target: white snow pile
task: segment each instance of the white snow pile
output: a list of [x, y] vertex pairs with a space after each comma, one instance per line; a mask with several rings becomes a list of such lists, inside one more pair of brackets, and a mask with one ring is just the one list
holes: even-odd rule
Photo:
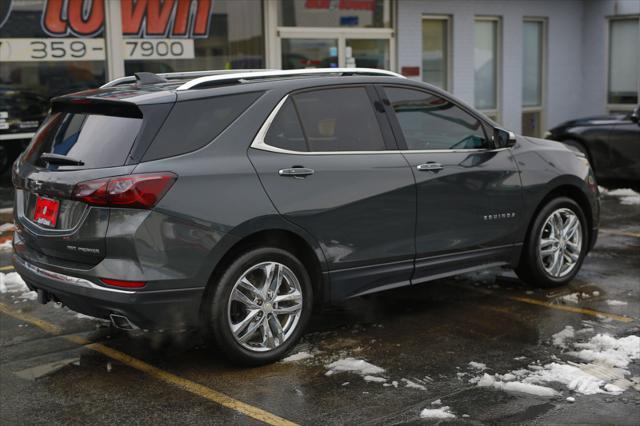
[[578, 304], [581, 300], [588, 299], [594, 297], [598, 297], [601, 293], [598, 291], [593, 291], [591, 294], [583, 292], [572, 293], [560, 296], [555, 298], [555, 300], [565, 304], [569, 303]]
[[547, 385], [559, 384], [576, 393], [588, 395], [600, 393], [614, 395], [619, 395], [635, 384], [626, 378], [631, 373], [626, 369], [633, 360], [640, 359], [640, 337], [633, 335], [617, 338], [607, 334], [597, 334], [585, 342], [574, 342], [571, 346], [567, 344], [567, 340], [572, 339], [578, 334], [572, 327], [568, 326], [551, 337], [554, 345], [570, 350], [564, 354], [586, 361], [587, 363], [564, 362], [555, 356], [556, 361], [543, 365], [531, 364], [525, 369], [515, 370], [505, 374], [486, 374], [470, 379], [470, 383], [474, 383], [481, 387], [489, 387], [510, 392], [520, 392], [545, 397], [560, 395], [561, 392]]
[[424, 419], [452, 419], [456, 417], [451, 411], [449, 406], [444, 406], [439, 408], [426, 408], [421, 411], [420, 417]]
[[606, 303], [611, 306], [625, 306], [629, 304], [625, 301], [613, 300], [607, 300]]
[[609, 191], [604, 190], [604, 194], [608, 196], [614, 196], [619, 198], [621, 204], [628, 205], [640, 205], [640, 194], [630, 189], [616, 189]]
[[358, 374], [362, 376], [372, 376], [384, 373], [385, 370], [364, 360], [347, 357], [349, 358], [340, 359], [325, 366], [329, 369], [325, 374], [325, 375], [329, 376], [334, 374], [346, 372]]
[[8, 240], [2, 243], [0, 243], [0, 251], [9, 251], [13, 250], [12, 241], [11, 239]]
[[485, 363], [484, 363], [472, 361], [470, 363], [469, 361], [469, 366], [473, 369], [480, 371], [483, 371], [487, 369], [487, 367]]
[[610, 335], [604, 334], [598, 334], [585, 343], [574, 343], [574, 347], [578, 351], [569, 352], [568, 354], [589, 362], [597, 362], [607, 366], [625, 368], [632, 360], [640, 358], [640, 337], [633, 335], [628, 336], [618, 339]]
[[15, 225], [12, 223], [2, 223], [4, 224], [0, 225], [0, 233], [2, 233], [15, 230]]
[[575, 329], [571, 326], [566, 326], [563, 330], [553, 335], [552, 338], [553, 345], [562, 348], [566, 348], [566, 340], [575, 338]]
[[402, 380], [405, 384], [405, 387], [415, 389], [426, 391], [426, 387], [424, 385], [420, 384], [408, 379], [404, 378], [402, 378]]
[[310, 353], [305, 351], [301, 351], [301, 352], [296, 353], [282, 359], [282, 362], [294, 362], [301, 361], [307, 359], [313, 358], [315, 356], [314, 355]]
[[0, 294], [9, 293], [20, 299], [27, 300], [35, 300], [37, 297], [37, 293], [29, 290], [26, 284], [19, 274], [15, 272], [5, 274], [0, 272]]

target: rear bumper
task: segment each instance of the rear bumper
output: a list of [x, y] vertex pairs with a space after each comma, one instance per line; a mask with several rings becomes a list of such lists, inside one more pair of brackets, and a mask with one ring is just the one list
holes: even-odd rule
[[43, 290], [53, 299], [60, 302], [76, 312], [99, 318], [108, 319], [112, 314], [126, 317], [136, 327], [143, 329], [181, 329], [199, 326], [199, 309], [205, 288], [191, 288], [167, 290], [147, 290], [141, 291], [123, 290], [106, 287], [88, 279], [63, 274], [37, 266], [18, 255], [14, 255], [14, 263], [16, 270], [32, 290]]

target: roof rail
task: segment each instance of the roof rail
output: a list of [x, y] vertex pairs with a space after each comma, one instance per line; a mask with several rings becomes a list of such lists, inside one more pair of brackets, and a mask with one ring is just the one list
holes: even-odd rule
[[[164, 78], [168, 80], [175, 79], [199, 78], [200, 77], [218, 75], [222, 75], [238, 73], [238, 70], [234, 69], [235, 70], [217, 70], [197, 71], [162, 73], [154, 73], [159, 77]], [[112, 80], [101, 86], [101, 88], [107, 88], [123, 84], [134, 83], [136, 82], [136, 76], [126, 76]], [[270, 71], [263, 69], [246, 69], [241, 72], [259, 72]]]
[[361, 75], [388, 76], [406, 78], [398, 73], [385, 70], [366, 68], [314, 68], [312, 69], [278, 70], [244, 71], [209, 75], [196, 78], [185, 83], [179, 86], [176, 90], [188, 90], [209, 83], [238, 81], [263, 78], [278, 77], [288, 77], [308, 75], [324, 75], [328, 74], [351, 75]]

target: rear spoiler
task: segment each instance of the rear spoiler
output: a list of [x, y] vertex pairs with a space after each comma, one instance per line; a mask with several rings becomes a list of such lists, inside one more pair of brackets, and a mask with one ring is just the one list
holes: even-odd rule
[[59, 97], [51, 99], [51, 113], [62, 112], [84, 114], [92, 114], [116, 116], [131, 118], [143, 118], [143, 114], [137, 104], [130, 102], [111, 99], [102, 99], [94, 97], [90, 97], [71, 95]]

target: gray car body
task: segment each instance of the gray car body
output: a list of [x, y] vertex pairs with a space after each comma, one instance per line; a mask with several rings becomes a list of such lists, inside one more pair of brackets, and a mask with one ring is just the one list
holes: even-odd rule
[[[181, 328], [200, 324], [203, 297], [208, 286], [216, 286], [216, 274], [247, 244], [282, 244], [303, 260], [313, 279], [316, 302], [326, 303], [399, 286], [409, 285], [490, 266], [516, 266], [521, 248], [536, 212], [553, 196], [569, 195], [583, 207], [589, 223], [591, 245], [596, 241], [599, 211], [597, 188], [587, 160], [559, 143], [517, 136], [514, 147], [456, 152], [415, 152], [402, 150], [387, 108], [379, 112], [385, 138], [393, 138], [400, 149], [374, 153], [312, 154], [271, 152], [250, 147], [263, 125], [283, 98], [296, 90], [346, 85], [400, 85], [436, 93], [479, 117], [488, 129], [495, 125], [450, 95], [428, 85], [392, 77], [347, 76], [273, 80], [186, 91], [161, 90], [126, 99], [137, 104], [172, 103], [190, 99], [249, 91], [265, 92], [211, 143], [196, 151], [173, 157], [112, 168], [53, 173], [40, 170], [19, 160], [14, 167], [14, 181], [19, 189], [16, 196], [15, 266], [29, 286], [85, 314], [107, 318], [111, 313], [124, 315], [141, 328]], [[63, 233], [38, 227], [25, 216], [23, 197], [29, 192], [64, 193], [63, 184], [115, 175], [169, 171], [179, 176], [175, 184], [152, 210], [140, 210], [90, 207], [75, 228]], [[75, 243], [96, 248], [99, 254], [94, 262], [84, 263], [48, 255]], [[146, 287], [133, 291], [107, 288], [98, 277], [146, 281]], [[296, 166], [312, 167], [316, 174], [303, 179], [279, 176], [278, 170]], [[439, 173], [417, 172], [415, 165], [435, 158], [445, 168]], [[80, 96], [95, 97], [132, 89], [117, 87], [84, 92]], [[65, 276], [81, 279], [79, 283], [65, 282]]]

